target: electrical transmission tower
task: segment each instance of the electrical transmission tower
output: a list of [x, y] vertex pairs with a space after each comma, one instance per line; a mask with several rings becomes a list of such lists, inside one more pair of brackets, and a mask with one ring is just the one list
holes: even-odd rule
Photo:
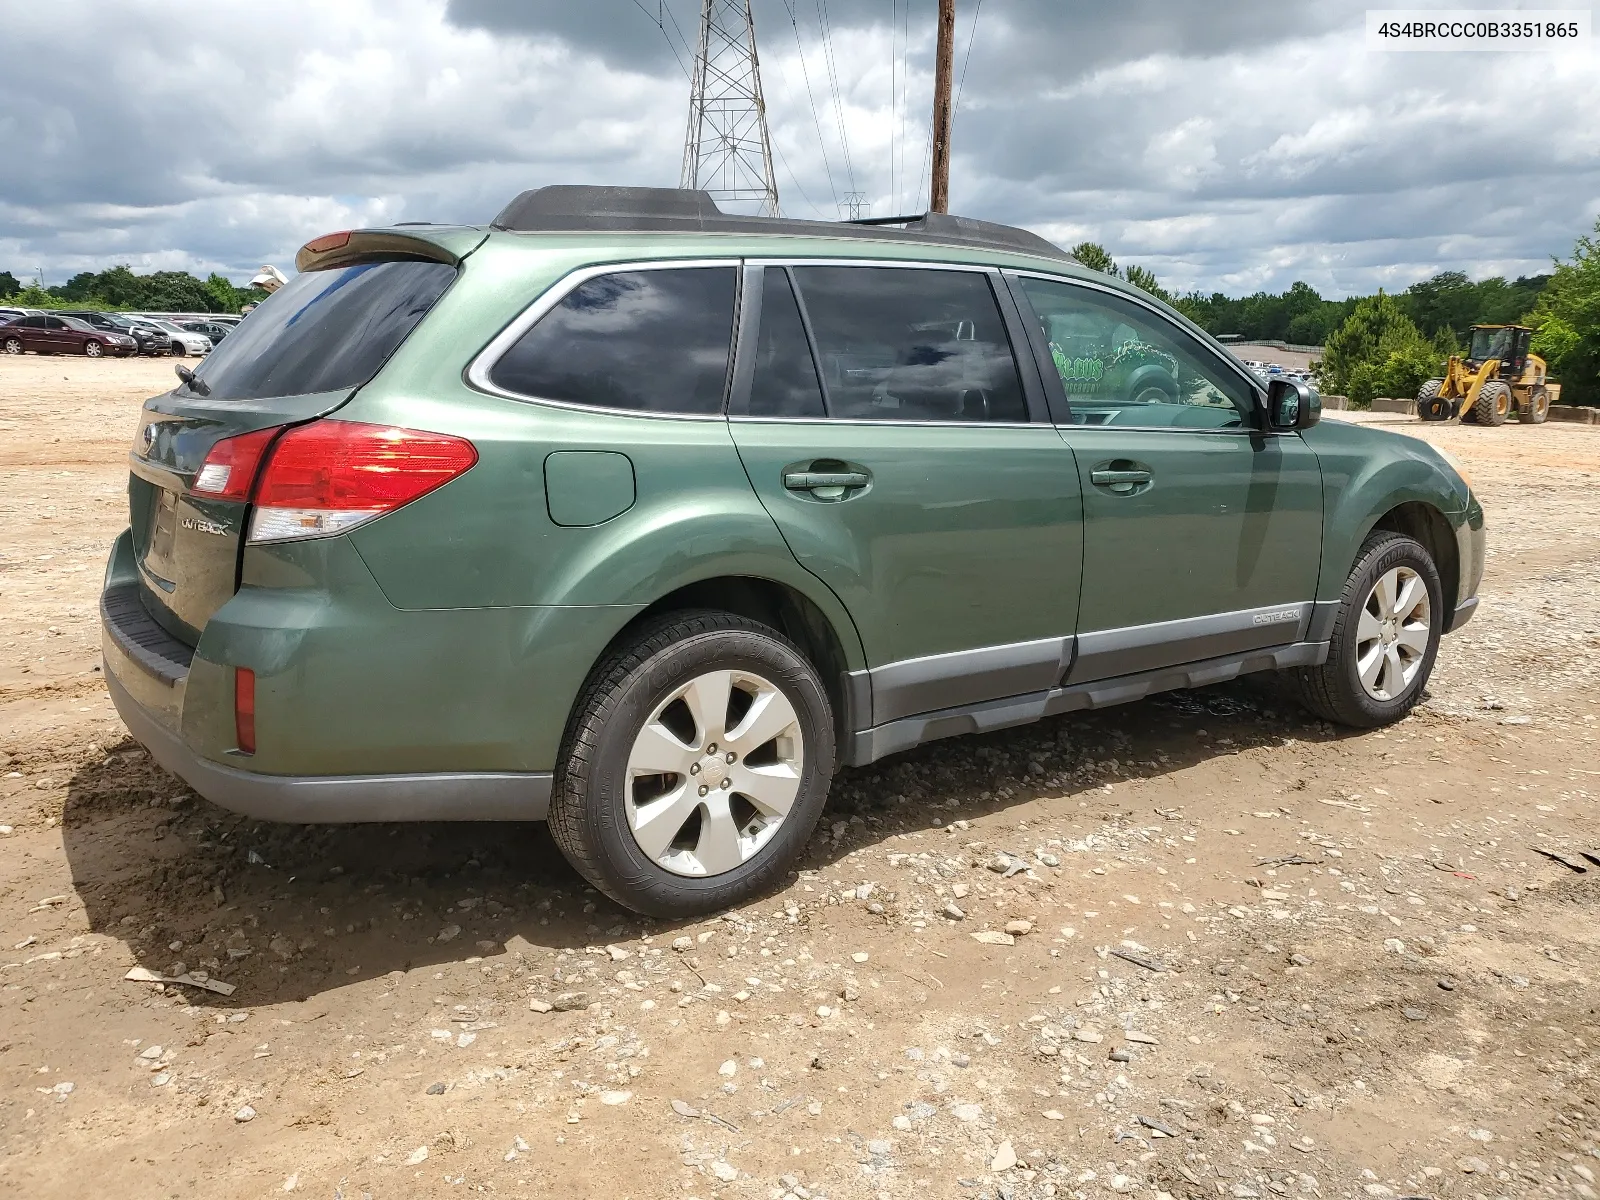
[[717, 200], [759, 202], [759, 215], [779, 216], [779, 201], [759, 70], [750, 0], [702, 0], [702, 16], [693, 72], [691, 98], [680, 186], [707, 190]]

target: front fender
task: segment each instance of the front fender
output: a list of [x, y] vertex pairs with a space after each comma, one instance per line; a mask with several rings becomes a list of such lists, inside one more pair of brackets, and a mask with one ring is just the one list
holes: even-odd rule
[[1324, 492], [1324, 536], [1317, 599], [1338, 600], [1360, 547], [1381, 518], [1399, 505], [1412, 502], [1425, 504], [1439, 512], [1454, 531], [1466, 522], [1471, 493], [1433, 448], [1422, 441], [1385, 431], [1334, 421], [1324, 421], [1302, 435], [1317, 453], [1322, 468]]

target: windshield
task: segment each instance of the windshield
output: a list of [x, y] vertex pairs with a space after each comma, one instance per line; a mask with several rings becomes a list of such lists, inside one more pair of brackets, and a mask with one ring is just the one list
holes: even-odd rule
[[350, 389], [366, 383], [414, 328], [455, 278], [456, 267], [434, 261], [388, 260], [301, 273], [260, 304], [205, 360], [193, 374], [206, 384], [213, 399], [255, 399]]
[[1473, 331], [1470, 354], [1471, 360], [1480, 364], [1491, 359], [1507, 359], [1511, 357], [1512, 341], [1515, 331], [1509, 328], [1481, 328]]

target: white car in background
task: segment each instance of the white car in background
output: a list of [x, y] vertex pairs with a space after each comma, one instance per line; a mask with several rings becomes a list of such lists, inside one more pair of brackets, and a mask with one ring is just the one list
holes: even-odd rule
[[171, 338], [171, 352], [174, 357], [181, 357], [187, 354], [202, 356], [209, 353], [214, 347], [210, 338], [203, 334], [186, 330], [172, 321], [149, 318], [140, 318], [142, 323], [156, 327]]

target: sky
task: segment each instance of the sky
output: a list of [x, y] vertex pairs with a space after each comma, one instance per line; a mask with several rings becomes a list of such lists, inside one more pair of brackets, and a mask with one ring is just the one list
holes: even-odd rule
[[[697, 0], [126, 0], [93, 6], [93, 20], [62, 20], [58, 4], [0, 0], [0, 270], [50, 283], [117, 264], [249, 278], [263, 262], [290, 269], [297, 246], [326, 231], [407, 220], [485, 223], [518, 191], [552, 182], [677, 186], [688, 105], [686, 66], [698, 16]], [[1600, 79], [1593, 44], [1567, 53], [1380, 53], [1366, 49], [1364, 7], [1332, 0], [958, 0], [955, 51], [960, 97], [953, 134], [952, 211], [1030, 228], [1065, 246], [1093, 239], [1175, 291], [1274, 292], [1302, 279], [1330, 298], [1404, 286], [1442, 270], [1513, 276], [1547, 271], [1600, 216]], [[753, 0], [780, 199], [785, 215], [836, 219], [846, 193], [861, 192], [866, 215], [925, 209], [936, 0]]]

